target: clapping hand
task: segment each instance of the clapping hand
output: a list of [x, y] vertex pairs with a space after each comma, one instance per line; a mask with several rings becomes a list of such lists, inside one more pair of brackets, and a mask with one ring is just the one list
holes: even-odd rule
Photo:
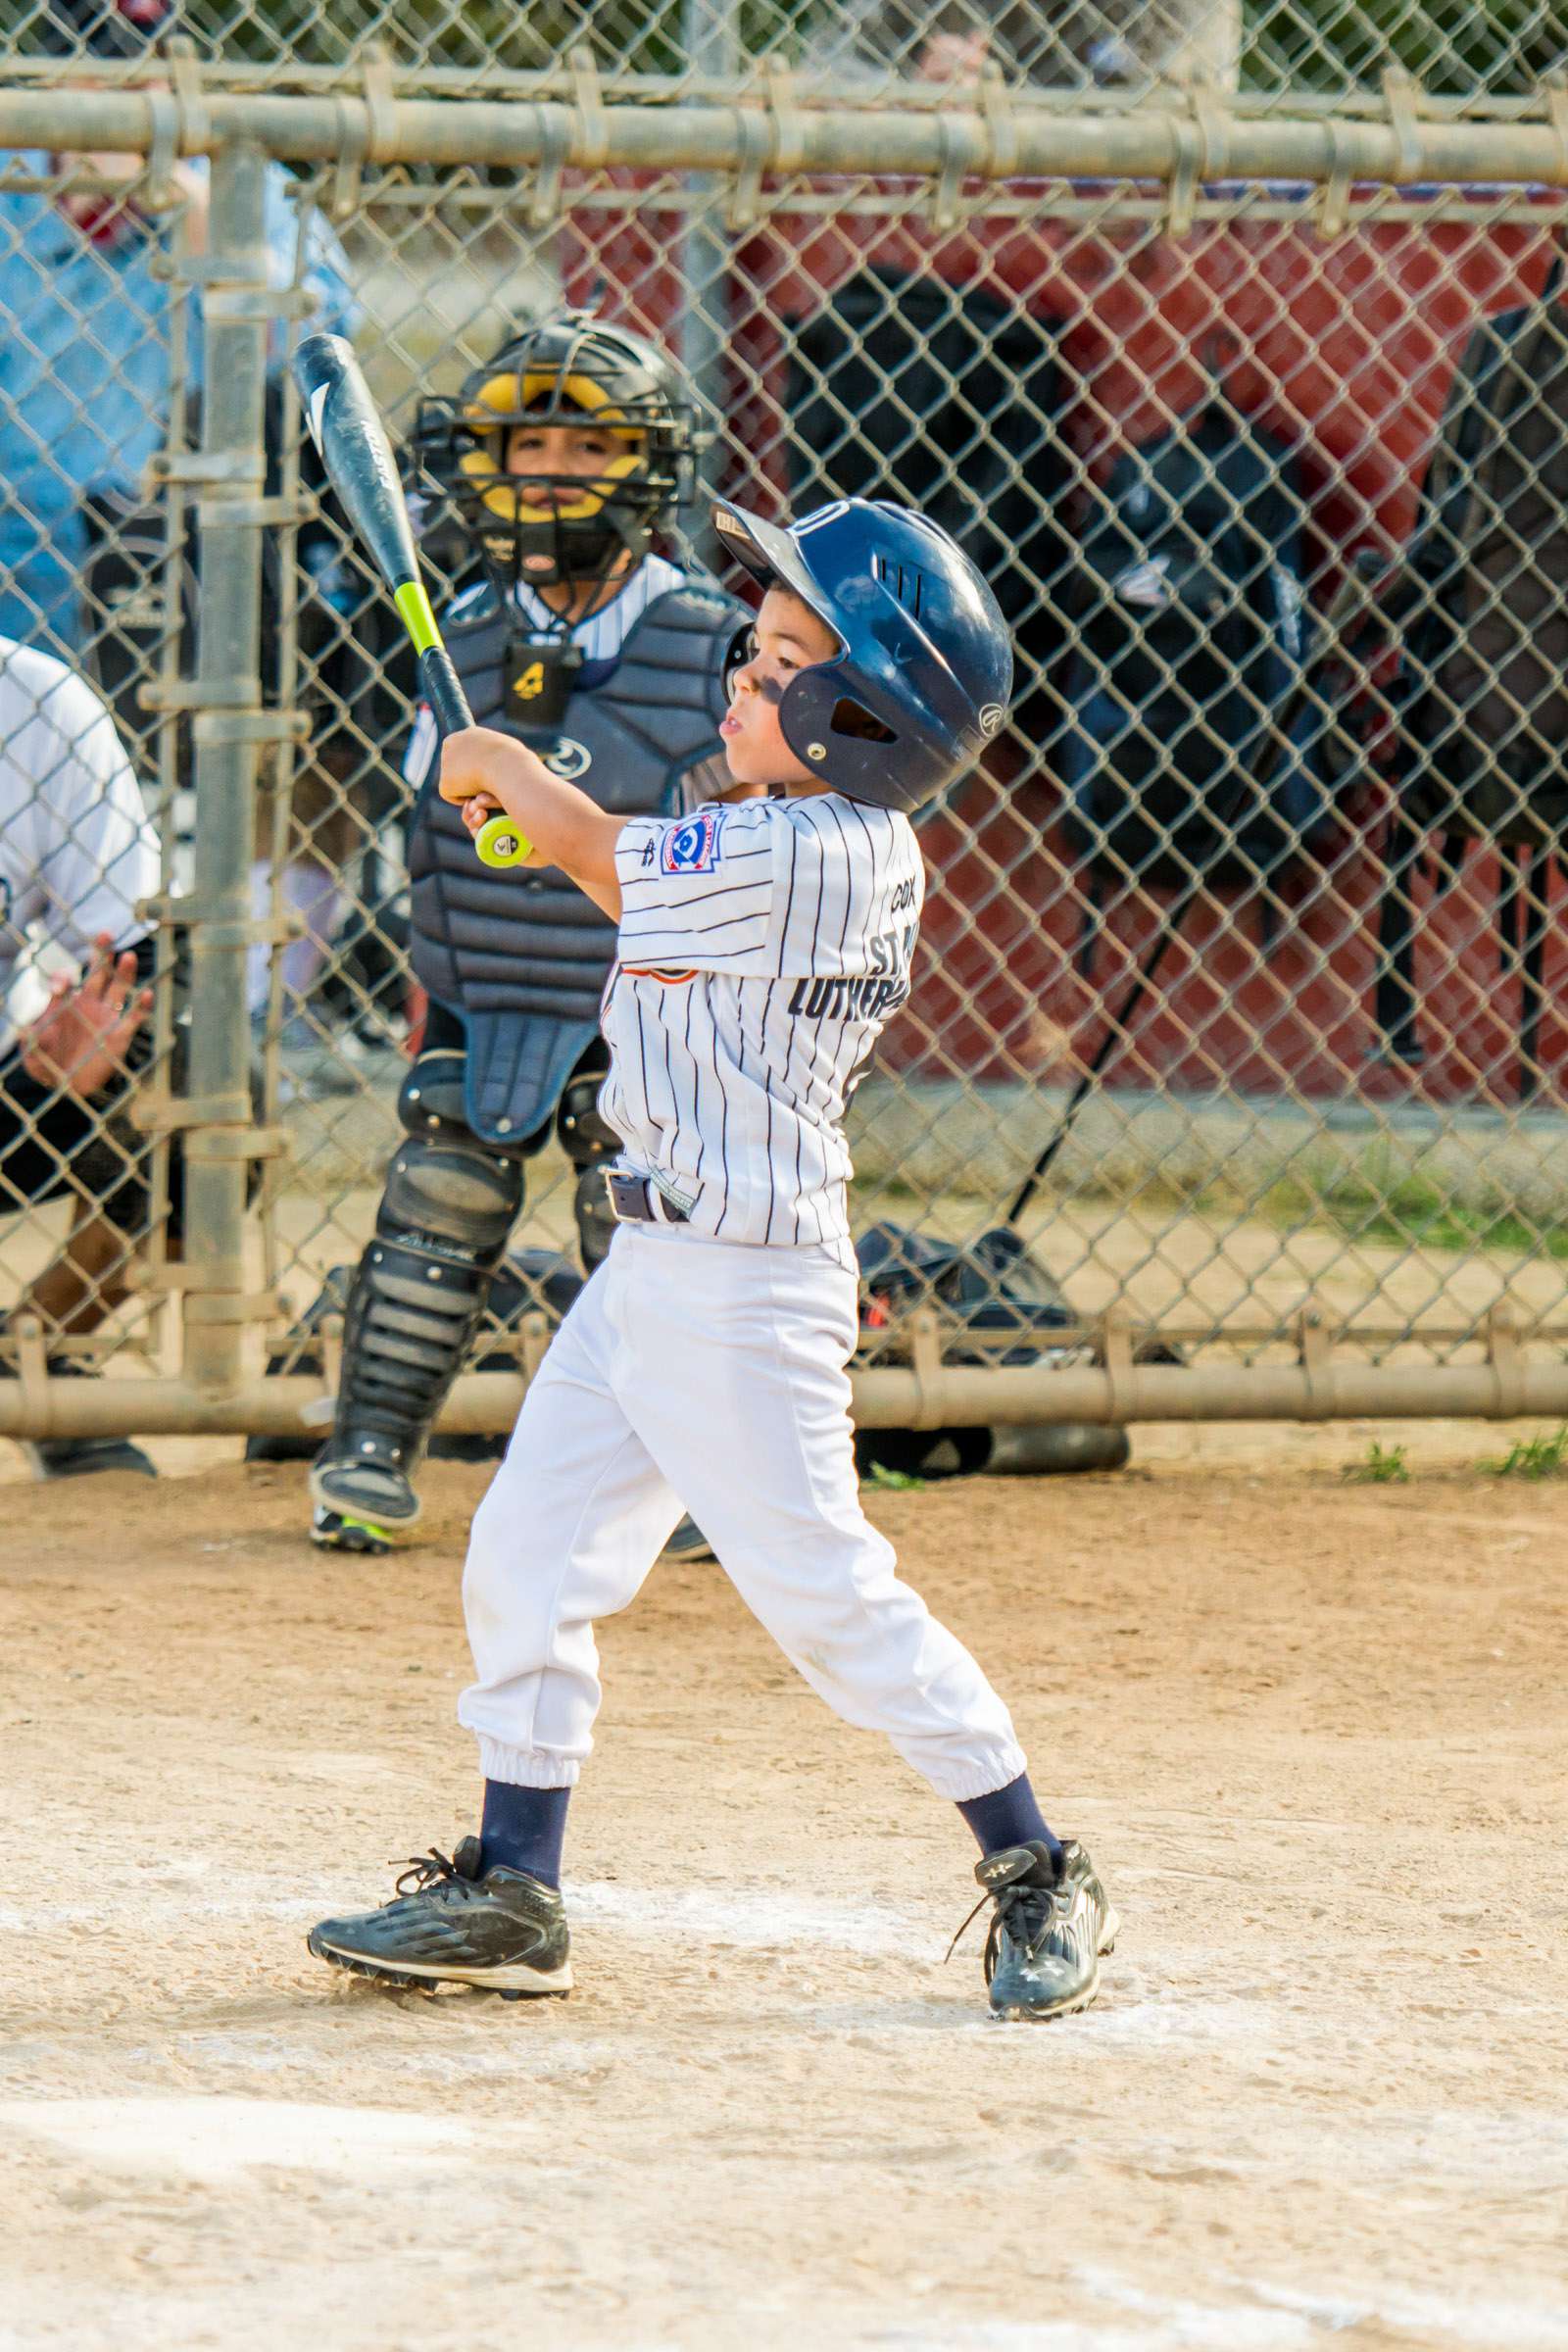
[[41, 1084], [59, 1086], [81, 1100], [97, 1094], [123, 1070], [124, 1054], [152, 1005], [151, 988], [136, 989], [136, 958], [132, 953], [114, 954], [111, 936], [106, 933], [95, 939], [93, 956], [85, 977], [78, 982], [62, 973], [51, 979], [48, 1004], [23, 1036], [21, 1057], [26, 1075]]

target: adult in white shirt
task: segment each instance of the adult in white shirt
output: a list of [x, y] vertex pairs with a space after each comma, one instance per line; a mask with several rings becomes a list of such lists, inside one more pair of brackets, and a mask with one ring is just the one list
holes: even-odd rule
[[[90, 1333], [124, 1296], [126, 1269], [146, 1218], [145, 1143], [123, 1117], [143, 1022], [150, 1006], [150, 939], [136, 909], [160, 885], [159, 848], [132, 769], [108, 710], [91, 686], [55, 657], [0, 636], [0, 1004], [9, 1003], [21, 958], [42, 947], [70, 964], [54, 971], [43, 1010], [19, 1031], [7, 1017], [0, 1031], [0, 1215], [24, 1214], [67, 1194], [75, 1201], [72, 1232], [63, 1251], [12, 1307], [40, 1315], [51, 1338]], [[27, 1448], [36, 1473], [50, 1478], [108, 1468], [154, 1469], [140, 1449], [119, 1441], [59, 1440]], [[61, 1357], [51, 1370], [77, 1369], [77, 1359]]]

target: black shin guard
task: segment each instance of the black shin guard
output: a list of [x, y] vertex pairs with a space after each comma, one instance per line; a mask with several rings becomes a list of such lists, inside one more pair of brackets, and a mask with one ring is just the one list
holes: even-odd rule
[[404, 1091], [403, 1115], [416, 1130], [392, 1160], [372, 1241], [360, 1261], [350, 1293], [333, 1435], [316, 1469], [317, 1500], [410, 1520], [418, 1510], [410, 1487], [432, 1426], [474, 1339], [490, 1286], [522, 1200], [521, 1163], [485, 1148], [466, 1128], [435, 1106], [437, 1090], [421, 1077], [422, 1056]]

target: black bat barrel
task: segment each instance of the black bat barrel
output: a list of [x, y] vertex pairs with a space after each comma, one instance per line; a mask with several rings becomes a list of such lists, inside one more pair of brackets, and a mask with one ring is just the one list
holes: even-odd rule
[[418, 584], [418, 566], [406, 504], [390, 443], [352, 348], [343, 337], [315, 332], [302, 338], [293, 358], [293, 371], [309, 426], [332, 484], [376, 568], [393, 593], [406, 623], [410, 624], [399, 591]]

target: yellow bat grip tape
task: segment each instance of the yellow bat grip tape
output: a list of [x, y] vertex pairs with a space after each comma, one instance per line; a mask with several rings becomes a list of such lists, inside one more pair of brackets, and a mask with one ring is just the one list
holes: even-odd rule
[[416, 653], [441, 648], [442, 641], [425, 589], [419, 581], [407, 581], [394, 591], [394, 602]]
[[[504, 869], [522, 863], [530, 854], [531, 846], [513, 819], [499, 812], [484, 823], [474, 840], [477, 856], [488, 866]], [[442, 647], [440, 634], [424, 587], [417, 581], [406, 582], [394, 591], [394, 602], [416, 653]]]
[[493, 868], [507, 868], [522, 863], [530, 854], [531, 845], [510, 816], [499, 812], [485, 821], [474, 838], [475, 849], [480, 861]]

